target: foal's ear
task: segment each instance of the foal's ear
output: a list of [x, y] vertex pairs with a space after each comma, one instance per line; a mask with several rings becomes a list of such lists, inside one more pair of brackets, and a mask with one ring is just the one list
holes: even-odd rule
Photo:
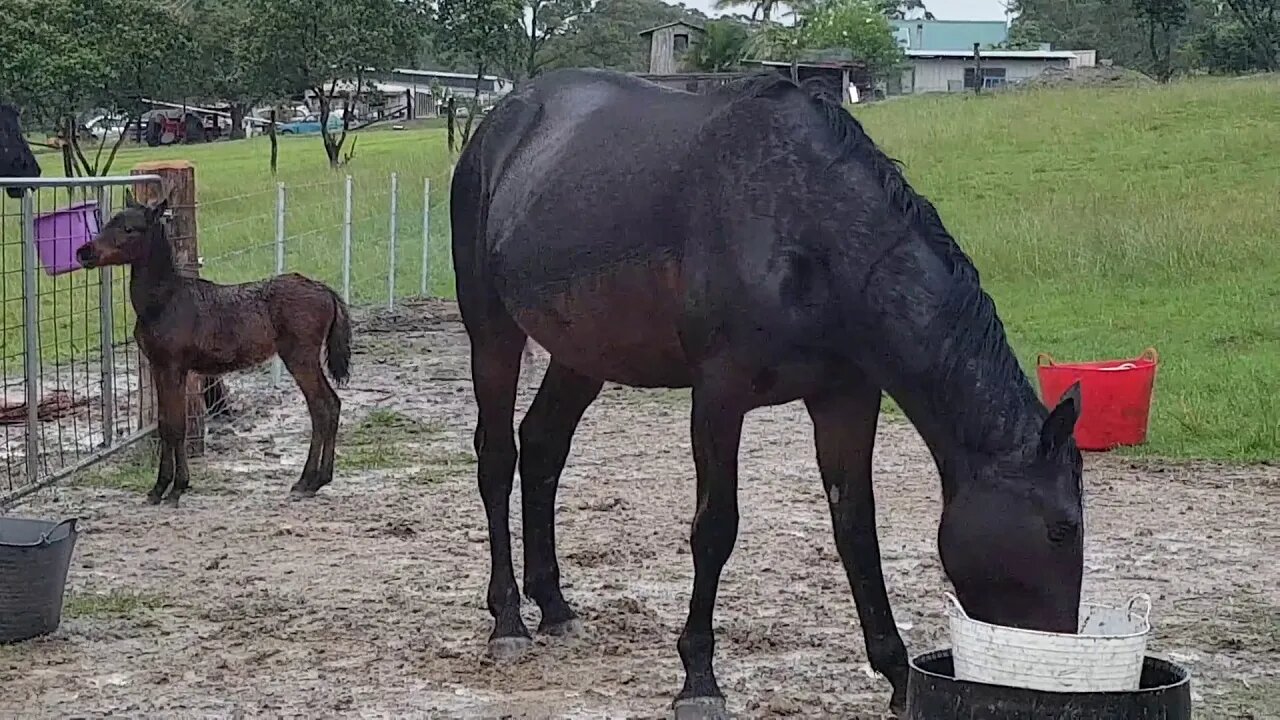
[[169, 194], [166, 194], [147, 206], [146, 209], [149, 219], [153, 221], [163, 216], [169, 205], [170, 198]]
[[143, 206], [137, 202], [133, 194], [129, 189], [125, 189], [124, 193], [124, 197], [126, 208], [142, 208]]
[[1040, 437], [1040, 454], [1045, 457], [1051, 457], [1064, 448], [1071, 436], [1081, 411], [1081, 395], [1080, 382], [1077, 381], [1063, 394], [1059, 402], [1046, 419], [1042, 427]]

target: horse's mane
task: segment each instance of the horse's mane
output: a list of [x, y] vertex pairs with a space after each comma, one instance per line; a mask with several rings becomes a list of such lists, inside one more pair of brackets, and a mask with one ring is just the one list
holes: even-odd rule
[[[883, 188], [888, 203], [905, 217], [930, 247], [949, 266], [953, 282], [933, 326], [938, 335], [937, 349], [947, 348], [939, 363], [943, 387], [950, 387], [960, 374], [973, 371], [965, 366], [971, 357], [988, 360], [980, 381], [991, 388], [1022, 387], [1031, 392], [1029, 382], [1008, 345], [1004, 329], [992, 300], [980, 287], [978, 269], [944, 226], [934, 204], [913, 189], [901, 171], [901, 163], [887, 156], [823, 83], [810, 80], [798, 85], [778, 73], [769, 72], [741, 78], [717, 90], [735, 99], [770, 97], [780, 99], [791, 93], [801, 95], [817, 110], [840, 152], [831, 159], [832, 165], [848, 161], [870, 169]], [[957, 407], [965, 433], [979, 433], [992, 422], [1013, 422], [1017, 413], [1006, 415], [1003, 407]], [[989, 435], [965, 438], [976, 442], [993, 440]], [[1002, 393], [1006, 402], [1015, 401], [1012, 394]]]

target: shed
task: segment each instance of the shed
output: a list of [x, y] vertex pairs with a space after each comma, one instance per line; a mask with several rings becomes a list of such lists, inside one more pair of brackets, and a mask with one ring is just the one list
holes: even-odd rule
[[[855, 101], [849, 89], [851, 83], [858, 91], [858, 100], [871, 99], [874, 87], [873, 78], [863, 62], [857, 61], [822, 60], [797, 62], [797, 76], [801, 83], [815, 79], [825, 85], [829, 91], [841, 98], [845, 102]], [[758, 64], [790, 77], [791, 63], [784, 61], [767, 61], [751, 60], [746, 63]]]
[[901, 77], [903, 94], [935, 92], [960, 92], [973, 89], [980, 81], [983, 88], [998, 88], [1017, 83], [1036, 77], [1048, 69], [1065, 70], [1093, 64], [1094, 54], [1076, 51], [1026, 50], [982, 50], [982, 79], [976, 79], [972, 48], [967, 51], [929, 50], [909, 50], [905, 53], [909, 62]]
[[678, 72], [681, 68], [683, 58], [691, 46], [705, 34], [705, 28], [685, 21], [675, 21], [640, 31], [639, 36], [648, 38], [649, 46], [649, 74], [668, 75]]

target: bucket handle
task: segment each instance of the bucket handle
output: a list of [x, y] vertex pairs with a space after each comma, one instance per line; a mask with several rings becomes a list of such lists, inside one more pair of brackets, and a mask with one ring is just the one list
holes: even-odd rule
[[961, 618], [966, 619], [970, 619], [964, 608], [956, 596], [951, 591], [945, 591], [943, 594], [945, 599], [952, 605]]
[[[1152, 607], [1152, 602], [1150, 596], [1145, 593], [1135, 593], [1129, 600], [1126, 607], [1127, 611], [1130, 616], [1139, 615], [1145, 624], [1150, 625], [1150, 614]], [[1141, 610], [1137, 609], [1141, 606]]]
[[1056, 364], [1056, 362], [1050, 354], [1046, 352], [1038, 352], [1036, 362], [1038, 367], [1050, 367]]
[[61, 521], [43, 533], [41, 535], [36, 545], [44, 545], [48, 543], [51, 535], [60, 528], [69, 525], [71, 533], [75, 533], [77, 528], [78, 518], [73, 517], [65, 519]]
[[1154, 347], [1148, 347], [1139, 355], [1138, 359], [1152, 362], [1153, 363], [1159, 363], [1159, 358], [1158, 353]]

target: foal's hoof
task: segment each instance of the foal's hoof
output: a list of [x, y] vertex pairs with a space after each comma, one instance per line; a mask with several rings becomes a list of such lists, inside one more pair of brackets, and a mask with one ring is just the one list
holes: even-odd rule
[[528, 637], [501, 637], [492, 639], [488, 642], [487, 651], [488, 656], [496, 661], [503, 662], [516, 660], [532, 648], [534, 642]]
[[289, 497], [293, 500], [299, 500], [313, 498], [316, 496], [317, 492], [315, 489], [295, 487], [290, 489]]
[[162, 500], [162, 496], [158, 494], [154, 493], [148, 493], [145, 498], [145, 502], [150, 505], [156, 505], [160, 504]]
[[566, 637], [575, 636], [581, 634], [584, 626], [580, 619], [574, 617], [563, 621], [552, 623], [542, 622], [538, 629], [538, 633], [554, 637]]
[[693, 698], [679, 699], [673, 703], [672, 720], [732, 720], [733, 716], [727, 711], [725, 699], [717, 697], [697, 697]]

